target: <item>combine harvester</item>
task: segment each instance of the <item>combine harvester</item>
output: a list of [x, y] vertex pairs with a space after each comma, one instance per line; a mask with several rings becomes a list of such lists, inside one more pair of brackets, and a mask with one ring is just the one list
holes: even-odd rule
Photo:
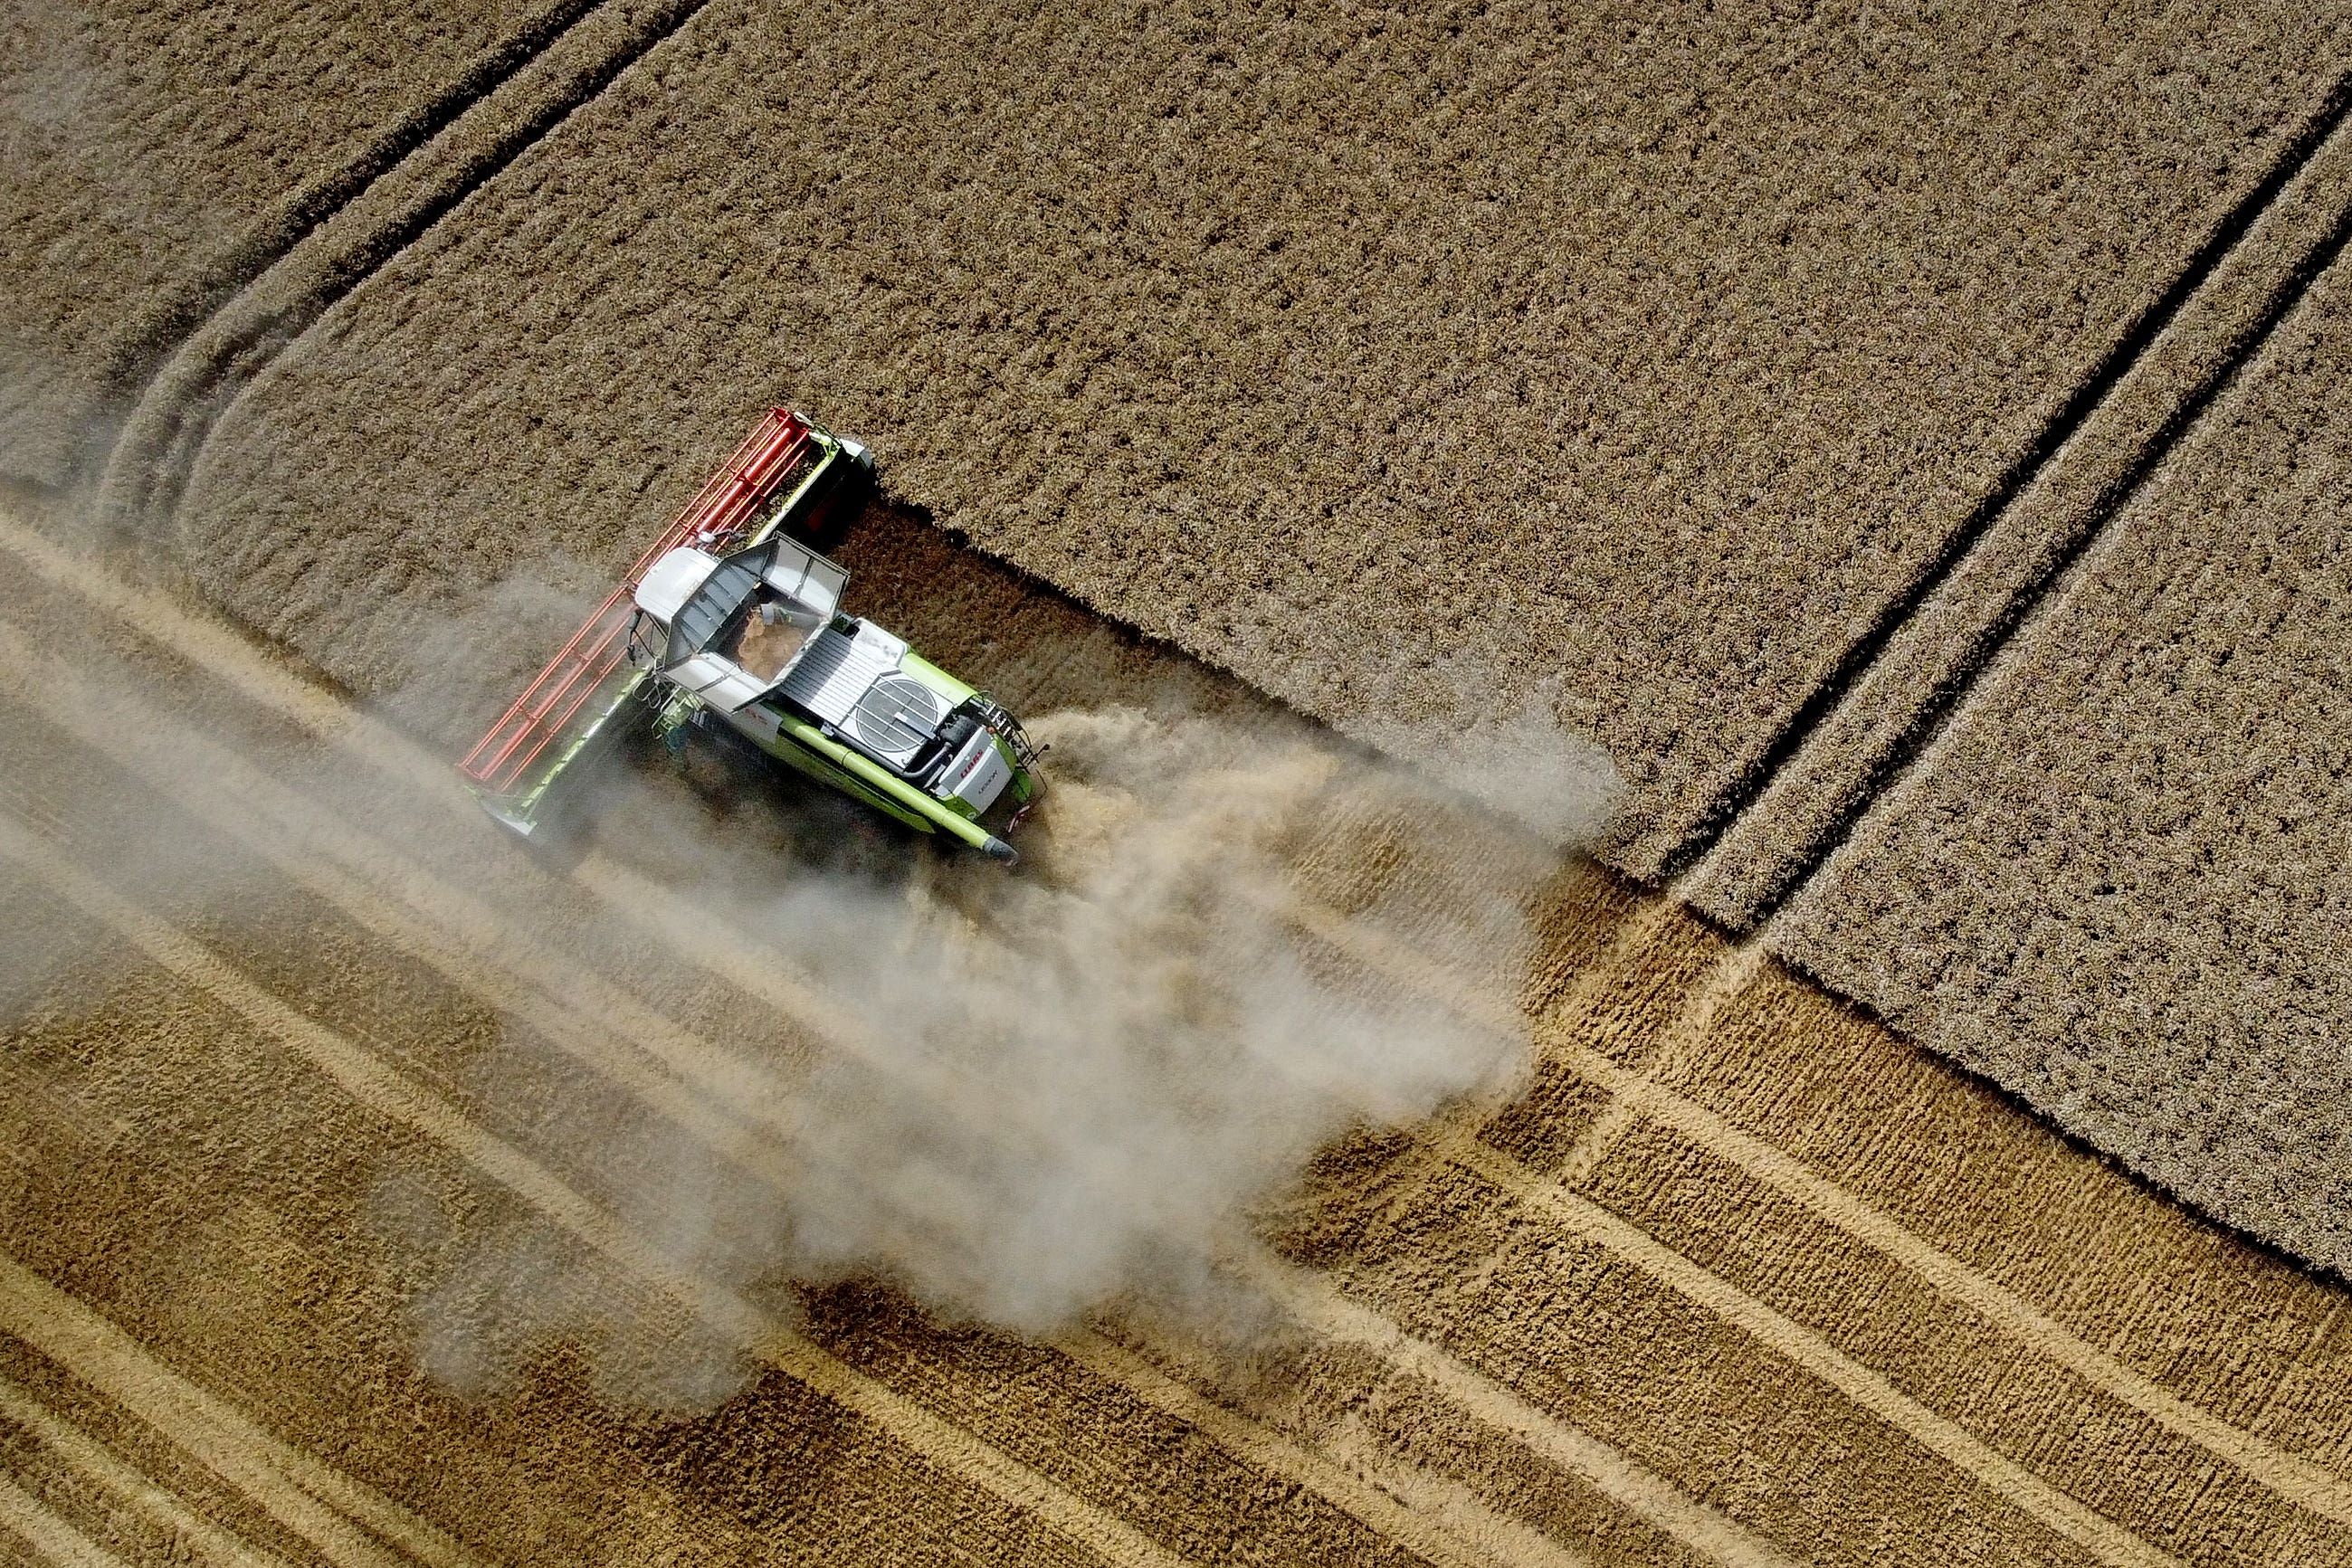
[[790, 411], [775, 410], [666, 530], [459, 766], [468, 787], [493, 817], [527, 838], [545, 827], [595, 760], [632, 736], [655, 736], [682, 748], [688, 728], [724, 724], [766, 753], [920, 831], [946, 834], [1007, 862], [1017, 857], [1005, 838], [1040, 795], [1036, 748], [1013, 716], [978, 691], [912, 653], [902, 640], [839, 609], [847, 572], [818, 550], [872, 490], [871, 455]]

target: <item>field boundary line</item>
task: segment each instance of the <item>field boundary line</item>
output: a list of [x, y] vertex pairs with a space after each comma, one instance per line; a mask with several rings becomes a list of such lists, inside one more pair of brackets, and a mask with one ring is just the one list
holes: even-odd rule
[[[2352, 108], [2352, 71], [2328, 82], [2313, 109], [2289, 132], [2261, 179], [2221, 217], [2165, 289], [2124, 325], [2120, 335], [2061, 402], [2040, 430], [1906, 586], [1890, 599], [1748, 763], [1739, 766], [1712, 800], [1690, 811], [1678, 830], [1662, 824], [1644, 836], [1652, 841], [1672, 832], [1675, 840], [1650, 853], [1657, 881], [1674, 881], [1707, 856], [1840, 708], [1904, 628], [1912, 623], [2077, 436], [2234, 254], [2291, 184], [2336, 134]], [[2266, 324], [2254, 333], [2257, 340], [2269, 335]], [[2158, 450], [2170, 443], [2159, 434]]]
[[[1555, 1010], [1534, 1025], [1540, 1051], [1708, 1154], [1716, 1155], [1907, 1270], [2028, 1349], [2230, 1465], [2295, 1508], [2352, 1528], [2352, 1483], [2183, 1398], [2089, 1342], [2010, 1289], [1908, 1228], [1900, 1220], [1793, 1155], [1662, 1083], [1622, 1065], [1576, 1038], [1560, 1010]], [[1456, 986], [1409, 951], [1382, 949], [1378, 960], [1391, 972], [1418, 974], [1418, 983], [1489, 1027], [1527, 1027], [1527, 1019]], [[1328, 920], [1317, 927], [1328, 940], [1365, 945], [1378, 940]], [[1496, 1150], [1528, 1182], [1545, 1179]], [[1488, 1150], [1466, 1134], [1447, 1135]], [[1735, 962], [1737, 948], [1717, 965]]]
[[22, 1427], [95, 1484], [121, 1499], [149, 1520], [184, 1540], [210, 1563], [250, 1568], [291, 1568], [283, 1559], [239, 1537], [194, 1511], [183, 1500], [108, 1450], [104, 1444], [41, 1403], [31, 1393], [5, 1377], [0, 1377], [0, 1416]]
[[[445, 1533], [387, 1499], [369, 1497], [357, 1508], [344, 1506], [368, 1491], [268, 1433], [249, 1417], [169, 1367], [97, 1312], [35, 1274], [14, 1258], [0, 1253], [0, 1328], [110, 1398], [208, 1468], [339, 1568], [400, 1568], [417, 1561], [441, 1568], [471, 1568], [476, 1561]], [[0, 855], [24, 836], [13, 823], [0, 818]], [[362, 1521], [407, 1552], [398, 1556], [364, 1531]]]
[[0, 819], [0, 856], [17, 861], [89, 916], [114, 929], [150, 958], [276, 1039], [373, 1114], [422, 1135], [460, 1157], [642, 1284], [677, 1301], [773, 1367], [874, 1425], [913, 1451], [1113, 1563], [1172, 1568], [1185, 1561], [1132, 1527], [835, 1357], [730, 1289], [681, 1272], [659, 1251], [516, 1147], [485, 1129], [352, 1040], [277, 998], [188, 936], [147, 914], [5, 819]]
[[96, 1543], [12, 1477], [0, 1472], [0, 1525], [17, 1535], [56, 1568], [129, 1568], [120, 1557]]
[[2177, 1568], [2179, 1562], [1895, 1386], [1885, 1375], [1854, 1360], [1822, 1338], [1590, 1199], [1533, 1176], [1515, 1161], [1471, 1139], [1455, 1137], [1433, 1147], [1432, 1154], [1490, 1183], [1520, 1204], [1545, 1212], [1566, 1231], [1601, 1248], [1703, 1307], [1768, 1349], [1814, 1376], [1993, 1493], [2115, 1568]]
[[1500, 1431], [1539, 1458], [1580, 1478], [1611, 1500], [1685, 1543], [1733, 1568], [1795, 1568], [1790, 1560], [1734, 1520], [1690, 1495], [1619, 1448], [1534, 1405], [1372, 1309], [1349, 1299], [1331, 1284], [1270, 1259], [1252, 1263], [1250, 1273], [1292, 1317], [1328, 1339], [1369, 1349], [1388, 1364], [1421, 1379], [1483, 1424]]

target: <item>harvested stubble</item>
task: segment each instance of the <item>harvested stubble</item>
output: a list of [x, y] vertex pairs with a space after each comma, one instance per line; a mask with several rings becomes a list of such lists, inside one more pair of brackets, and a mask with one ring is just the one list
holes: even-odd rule
[[2282, 327], [2240, 382], [2110, 526], [1905, 784], [1885, 798], [1775, 932], [1777, 948], [1923, 1040], [2018, 1092], [2156, 1181], [2276, 1245], [2339, 1270], [2352, 1268], [2352, 974], [2345, 961], [2352, 889], [2343, 848], [2352, 812], [2352, 594], [2343, 476], [2352, 464], [2352, 426], [2341, 392], [2352, 363], [2352, 270], [2339, 262]]
[[[655, 1239], [678, 1214], [627, 1205], [634, 1169], [562, 1162], [582, 1118], [637, 1116], [615, 1084], [568, 1066], [499, 989], [505, 971], [577, 962], [644, 1007], [751, 1050], [803, 1051], [793, 1023], [665, 945], [610, 947], [555, 869], [478, 855], [454, 821], [331, 898], [268, 861], [312, 830], [264, 794], [209, 805], [184, 752], [89, 748], [69, 670], [42, 683], [45, 714], [9, 701], [20, 743], [0, 763], [4, 826], [6, 939], [68, 935], [82, 958], [45, 983], [16, 977], [1, 1108], [16, 1175], [0, 1213], [0, 1375], [208, 1521], [283, 1557], [457, 1563], [611, 1561], [1143, 1562], [1153, 1544], [1199, 1559], [1307, 1563], [1787, 1561], [1858, 1563], [2339, 1562], [2352, 1543], [2346, 1292], [2229, 1240], [1815, 990], [1598, 871], [1566, 875], [1549, 891], [1523, 1002], [1546, 1065], [1535, 1089], [1577, 1078], [1601, 1090], [1580, 1105], [1350, 1140], [1265, 1220], [1275, 1318], [1244, 1339], [1119, 1314], [1050, 1346], [928, 1320], [886, 1289], [806, 1292], [798, 1333], [868, 1393], [855, 1410], [778, 1369], [705, 1414], [656, 1418], [610, 1402], [583, 1359], [543, 1355], [502, 1396], [460, 1397], [418, 1371], [412, 1296], [465, 1235], [551, 1227], [445, 1136], [452, 1114], [473, 1118]], [[997, 576], [931, 557], [947, 594], [1003, 604], [1027, 641], [997, 651], [1044, 695], [1137, 679], [1136, 647], [1107, 657], [1097, 627]], [[109, 634], [178, 716], [219, 712], [225, 682], [285, 725], [328, 709], [244, 649], [147, 626]], [[477, 945], [467, 967], [431, 957], [388, 915], [467, 864], [544, 955]], [[150, 1542], [53, 1440], [34, 1440], [46, 1505], [61, 1523], [132, 1556]], [[234, 920], [146, 893], [160, 873], [118, 853], [129, 826], [244, 891]], [[380, 1089], [320, 1074], [321, 1044], [262, 1002], [272, 996], [424, 1094], [430, 1115], [387, 1119]], [[76, 592], [9, 578], [11, 632], [62, 656], [92, 622]], [[1368, 954], [1391, 974], [1444, 998], [1465, 977], [1415, 954]], [[589, 1279], [594, 1260], [551, 1236], [539, 1292]], [[475, 1068], [503, 1019], [506, 1045], [536, 1076], [485, 1079]], [[1513, 999], [1475, 988], [1450, 1000], [1474, 1019], [1520, 1017]], [[399, 1219], [439, 1209], [456, 1232], [403, 1239]], [[1005, 1500], [1009, 1473], [1040, 1478], [1030, 1504]]]
[[466, 0], [409, 0], [356, 7], [302, 0], [71, 5], [21, 0], [0, 12], [0, 231], [10, 236], [0, 251], [0, 467], [13, 477], [56, 485], [87, 459], [143, 373], [208, 310], [404, 152], [495, 75], [502, 44], [526, 46], [583, 7], [573, 0], [519, 9]]
[[618, 559], [654, 519], [622, 498], [706, 462], [758, 403], [791, 400], [875, 442], [900, 496], [1091, 603], [1340, 724], [1399, 734], [1533, 698], [1608, 747], [1634, 785], [1615, 861], [1640, 873], [1665, 863], [1849, 644], [1939, 548], [2311, 112], [2344, 51], [2338, 27], [2297, 6], [1806, 16], [1527, 6], [1274, 18], [1234, 9], [762, 7], [714, 5], [331, 315], [221, 426], [181, 525], [191, 563], [232, 608], [365, 689], [399, 678], [404, 600], [431, 601], [511, 570], [517, 550]]

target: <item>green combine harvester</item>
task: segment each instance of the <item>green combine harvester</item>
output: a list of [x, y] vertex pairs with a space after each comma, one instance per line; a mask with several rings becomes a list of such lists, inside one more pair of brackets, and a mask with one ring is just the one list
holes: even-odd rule
[[771, 756], [920, 831], [946, 834], [1003, 862], [1017, 858], [1007, 839], [1042, 792], [1035, 748], [1013, 716], [976, 689], [914, 653], [901, 639], [840, 609], [848, 573], [818, 549], [842, 520], [854, 517], [873, 486], [870, 454], [788, 410], [774, 410], [458, 766], [467, 786], [496, 820], [528, 838], [548, 824], [595, 760], [631, 736], [654, 735], [681, 745], [688, 727], [723, 724]]

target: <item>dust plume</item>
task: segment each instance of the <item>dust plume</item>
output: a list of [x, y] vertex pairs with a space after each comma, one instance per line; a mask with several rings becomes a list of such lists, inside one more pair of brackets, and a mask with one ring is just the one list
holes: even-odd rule
[[[363, 1228], [408, 1297], [419, 1363], [451, 1386], [492, 1394], [552, 1354], [577, 1358], [614, 1399], [662, 1410], [707, 1408], [747, 1375], [748, 1336], [671, 1286], [693, 1280], [791, 1322], [809, 1289], [857, 1280], [894, 1285], [941, 1317], [1043, 1335], [1114, 1305], [1202, 1319], [1237, 1310], [1220, 1264], [1254, 1248], [1254, 1218], [1281, 1202], [1318, 1148], [1358, 1127], [1412, 1124], [1461, 1097], [1503, 1092], [1525, 1069], [1524, 1042], [1460, 1000], [1516, 995], [1532, 946], [1528, 909], [1562, 862], [1562, 847], [1472, 804], [1443, 770], [1412, 770], [1260, 704], [1204, 708], [1083, 683], [1032, 718], [1051, 786], [1012, 870], [900, 833], [843, 798], [702, 743], [678, 772], [658, 757], [620, 766], [576, 851], [658, 891], [658, 907], [635, 907], [512, 842], [454, 788], [447, 741], [371, 740], [357, 720], [310, 738], [192, 674], [163, 687], [100, 645], [77, 649], [73, 668], [123, 693], [119, 720], [142, 738], [113, 760], [60, 757], [34, 776], [84, 780], [45, 810], [83, 818], [92, 862], [135, 821], [147, 834], [138, 894], [486, 1130], [608, 1216], [660, 1263], [635, 1274], [467, 1159], [372, 1146]], [[373, 706], [413, 723], [498, 674], [568, 594], [509, 585], [409, 645], [414, 680]], [[420, 991], [417, 936], [373, 952], [348, 926], [385, 935], [434, 925], [459, 958]], [[1458, 782], [1475, 786], [1510, 737], [1473, 734]], [[717, 1061], [688, 1082], [655, 1036], [667, 1029]], [[599, 1001], [565, 977], [591, 976], [628, 1005]], [[314, 865], [323, 879], [297, 899], [287, 885]], [[1599, 764], [1573, 775], [1587, 805]], [[498, 988], [539, 998], [509, 1009]]]
[[[1307, 727], [1117, 706], [1049, 713], [1033, 722], [1053, 782], [1014, 869], [914, 845], [893, 874], [789, 867], [653, 777], [629, 779], [599, 814], [609, 840], [690, 894], [690, 911], [664, 934], [680, 953], [723, 939], [824, 1000], [820, 1047], [804, 1067], [751, 1070], [739, 1107], [771, 1131], [779, 1175], [746, 1182], [713, 1151], [656, 1123], [571, 1112], [544, 1118], [567, 1168], [604, 1174], [604, 1195], [680, 1269], [791, 1312], [797, 1289], [865, 1278], [894, 1284], [943, 1317], [1045, 1335], [1115, 1302], [1200, 1320], [1244, 1312], [1219, 1265], [1253, 1248], [1253, 1213], [1282, 1196], [1318, 1147], [1354, 1127], [1412, 1124], [1458, 1097], [1503, 1092], [1524, 1071], [1524, 1041], [1465, 1016], [1457, 993], [1512, 996], [1528, 956], [1528, 902], [1560, 863], [1556, 848], [1496, 823], [1424, 779]], [[417, 1302], [427, 1361], [461, 1385], [489, 1386], [535, 1343], [593, 1346], [601, 1376], [641, 1403], [672, 1406], [729, 1385], [730, 1349], [648, 1311], [638, 1291], [583, 1292], [581, 1268], [557, 1268], [530, 1229], [500, 1224], [440, 1250], [434, 1286]]]
[[[1411, 1123], [1454, 1096], [1501, 1087], [1520, 1068], [1520, 1042], [1479, 1030], [1434, 996], [1413, 993], [1307, 931], [1306, 906], [1345, 895], [1354, 937], [1452, 965], [1468, 986], [1525, 960], [1521, 897], [1548, 867], [1547, 856], [1495, 852], [1472, 868], [1433, 863], [1396, 839], [1426, 821], [1394, 778], [1363, 758], [1248, 736], [1211, 719], [1163, 719], [1117, 709], [1049, 715], [1038, 724], [1056, 772], [1030, 876], [960, 864], [894, 894], [814, 882], [786, 889], [753, 915], [761, 934], [827, 993], [848, 1001], [867, 1045], [827, 1058], [797, 1095], [799, 1185], [783, 1197], [793, 1270], [805, 1278], [883, 1272], [940, 1308], [1021, 1330], [1048, 1331], [1123, 1291], [1186, 1291], [1202, 1282], [1216, 1254], [1244, 1245], [1249, 1205], [1279, 1186], [1322, 1142], [1360, 1122]], [[1349, 864], [1360, 832], [1391, 859], [1386, 867]]]

